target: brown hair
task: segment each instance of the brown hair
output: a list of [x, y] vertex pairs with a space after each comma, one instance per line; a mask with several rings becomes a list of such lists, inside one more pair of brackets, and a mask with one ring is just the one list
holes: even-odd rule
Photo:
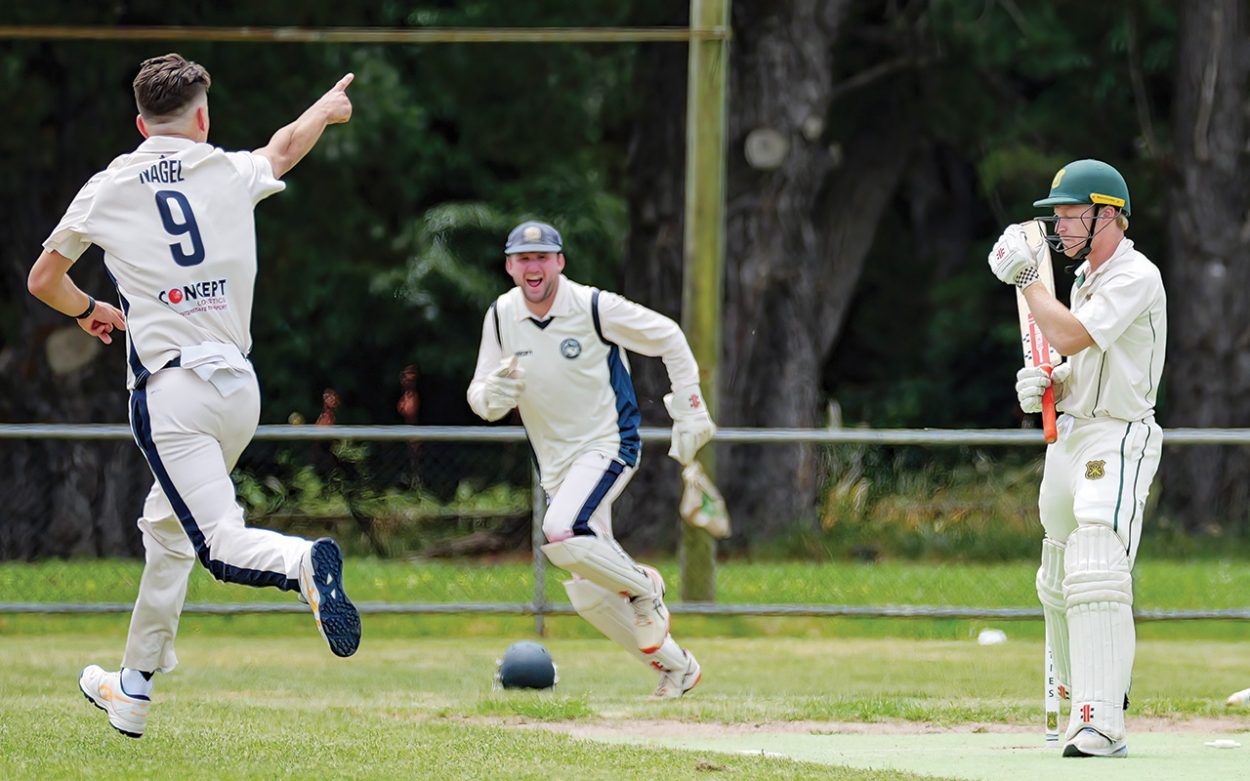
[[192, 101], [207, 92], [212, 80], [205, 68], [198, 64], [187, 60], [176, 52], [144, 60], [132, 84], [139, 113], [148, 120], [175, 116]]

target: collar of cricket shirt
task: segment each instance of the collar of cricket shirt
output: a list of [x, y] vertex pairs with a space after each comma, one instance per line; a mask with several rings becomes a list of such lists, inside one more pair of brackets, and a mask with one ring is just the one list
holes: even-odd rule
[[199, 143], [191, 139], [178, 136], [154, 135], [145, 139], [135, 151], [150, 153], [175, 152], [185, 150]]
[[1093, 281], [1104, 276], [1107, 268], [1117, 264], [1133, 253], [1134, 242], [1125, 236], [1121, 241], [1108, 259], [1094, 271], [1090, 273], [1088, 261], [1078, 270], [1078, 279], [1082, 279], [1080, 287], [1084, 288]]

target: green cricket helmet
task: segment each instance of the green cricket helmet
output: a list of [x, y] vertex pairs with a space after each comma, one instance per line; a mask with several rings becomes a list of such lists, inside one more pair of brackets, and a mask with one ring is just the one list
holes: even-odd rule
[[1034, 207], [1046, 207], [1087, 204], [1108, 205], [1118, 208], [1126, 217], [1132, 213], [1128, 188], [1123, 176], [1112, 166], [1099, 160], [1085, 159], [1072, 162], [1061, 168], [1054, 176], [1048, 197], [1034, 202]]

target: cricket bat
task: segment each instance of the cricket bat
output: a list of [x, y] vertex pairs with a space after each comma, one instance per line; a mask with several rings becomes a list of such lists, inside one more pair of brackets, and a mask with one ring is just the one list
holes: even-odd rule
[[1059, 740], [1060, 696], [1059, 686], [1055, 673], [1053, 652], [1048, 639], [1045, 644], [1045, 673], [1044, 696], [1045, 720], [1045, 740], [1049, 743], [1054, 743]]
[[[1023, 357], [1025, 367], [1048, 366], [1047, 373], [1062, 361], [1062, 357], [1053, 349], [1035, 321], [1021, 289], [1016, 290]], [[1053, 271], [1049, 250], [1046, 245], [1041, 225], [1036, 221], [1030, 220], [1022, 223], [1028, 243], [1039, 259], [1037, 270], [1040, 281], [1053, 296], [1055, 288]], [[1042, 398], [1042, 417], [1044, 437], [1047, 443], [1054, 443], [1057, 439], [1056, 413], [1053, 387], [1047, 387]]]

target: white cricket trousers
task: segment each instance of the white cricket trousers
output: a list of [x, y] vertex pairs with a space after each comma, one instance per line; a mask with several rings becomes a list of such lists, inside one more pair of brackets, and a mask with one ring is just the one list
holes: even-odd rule
[[131, 394], [130, 413], [132, 432], [156, 479], [138, 522], [145, 549], [145, 566], [133, 610], [122, 666], [147, 672], [172, 670], [177, 664], [174, 642], [187, 588], [187, 580], [197, 558], [219, 581], [254, 586], [273, 586], [283, 590], [298, 590], [299, 565], [310, 541], [247, 526], [229, 474], [255, 432], [259, 415], [259, 390], [255, 375], [229, 396], [224, 398], [215, 386], [188, 369], [173, 367], [156, 372]]
[[1059, 418], [1058, 442], [1047, 447], [1039, 500], [1040, 517], [1048, 538], [1063, 545], [1079, 526], [1098, 524], [1111, 528], [1124, 544], [1131, 567], [1137, 553], [1143, 522], [1143, 515], [1150, 488], [1161, 458], [1162, 431], [1153, 418], [1131, 422], [1113, 418], [1079, 419], [1064, 415]]
[[614, 541], [611, 519], [611, 507], [635, 473], [636, 469], [603, 452], [591, 451], [579, 455], [571, 464], [563, 477], [548, 494], [549, 505], [543, 521], [543, 533], [548, 541], [556, 542], [578, 534], [592, 533], [605, 540]]

